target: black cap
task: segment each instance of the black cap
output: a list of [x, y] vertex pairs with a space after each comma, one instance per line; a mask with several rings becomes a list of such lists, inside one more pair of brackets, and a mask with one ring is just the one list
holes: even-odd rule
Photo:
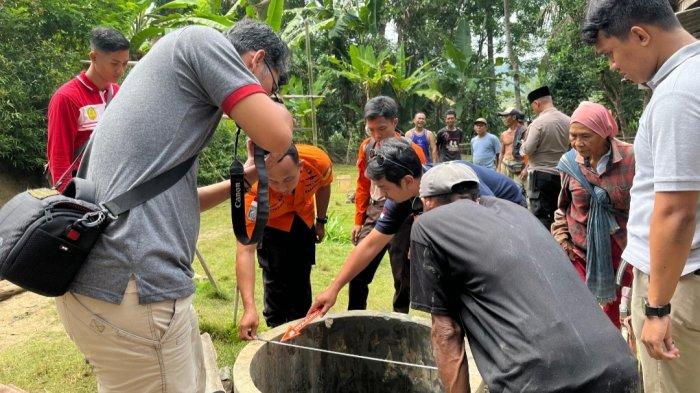
[[540, 98], [548, 96], [551, 96], [550, 90], [549, 90], [548, 86], [543, 86], [530, 92], [527, 97], [530, 104], [531, 103]]

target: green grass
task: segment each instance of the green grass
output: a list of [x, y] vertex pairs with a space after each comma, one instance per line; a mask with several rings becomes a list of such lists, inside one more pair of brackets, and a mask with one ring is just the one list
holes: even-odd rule
[[[232, 365], [237, 355], [246, 343], [239, 340], [234, 315], [234, 290], [236, 281], [234, 260], [235, 244], [230, 222], [229, 204], [225, 203], [203, 214], [198, 246], [224, 294], [219, 296], [208, 281], [198, 261], [194, 261], [196, 286], [195, 307], [199, 315], [200, 331], [211, 333], [218, 355], [219, 366]], [[22, 342], [8, 349], [0, 351], [0, 383], [13, 384], [30, 392], [95, 392], [95, 379], [81, 355], [63, 332], [53, 330], [49, 333], [29, 333]], [[353, 191], [356, 173], [354, 166], [334, 166], [335, 178], [329, 213], [331, 222], [327, 229], [327, 240], [317, 247], [317, 262], [312, 271], [312, 286], [314, 295], [326, 287], [339, 270], [352, 246], [348, 241], [353, 223], [354, 205], [346, 203], [347, 193]], [[370, 289], [368, 309], [390, 311], [392, 307], [393, 283], [387, 256], [380, 266]], [[257, 267], [256, 282], [256, 300], [258, 312], [263, 312], [261, 273]], [[331, 312], [344, 311], [347, 306], [347, 288], [340, 293], [337, 303]], [[53, 307], [50, 319], [41, 322], [53, 326], [59, 323]], [[260, 331], [266, 330], [264, 320], [260, 314], [261, 326]], [[242, 305], [237, 316], [242, 317]]]

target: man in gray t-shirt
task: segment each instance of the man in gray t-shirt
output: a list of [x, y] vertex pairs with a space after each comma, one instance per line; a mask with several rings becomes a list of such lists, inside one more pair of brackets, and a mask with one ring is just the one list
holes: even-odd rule
[[[291, 142], [292, 120], [288, 110], [267, 97], [278, 89], [280, 80], [286, 80], [290, 51], [277, 35], [264, 24], [245, 20], [223, 34], [211, 28], [190, 26], [172, 32], [161, 38], [129, 74], [95, 131], [83, 171], [87, 180], [95, 185], [97, 202], [105, 202], [199, 154], [211, 137], [225, 112], [262, 148], [275, 152], [286, 151]], [[169, 189], [123, 215], [107, 227], [66, 295], [57, 299], [60, 316], [69, 334], [95, 369], [100, 389], [130, 391], [175, 391], [199, 391], [203, 386], [201, 357], [195, 313], [191, 306], [194, 289], [191, 263], [199, 229], [199, 202], [196, 185], [197, 169], [196, 163], [184, 177]]]
[[479, 179], [474, 172], [459, 165], [451, 167], [447, 164], [436, 166], [424, 174], [419, 187], [425, 213], [414, 222], [411, 234], [411, 307], [432, 314], [433, 347], [440, 376], [447, 391], [469, 391], [464, 339], [466, 335], [478, 369], [491, 392], [554, 392], [627, 393], [637, 392], [636, 362], [619, 333], [600, 309], [591, 293], [579, 279], [563, 251], [545, 228], [525, 209], [513, 203], [492, 197], [482, 197], [477, 200]]

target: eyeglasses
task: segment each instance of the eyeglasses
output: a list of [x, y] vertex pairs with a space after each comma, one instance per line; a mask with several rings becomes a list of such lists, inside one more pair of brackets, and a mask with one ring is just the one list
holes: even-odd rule
[[384, 154], [376, 153], [373, 148], [370, 151], [370, 156], [374, 156], [373, 158], [377, 163], [382, 168], [386, 162], [388, 162], [401, 168], [407, 171], [411, 176], [416, 177], [415, 173], [410, 169], [404, 165], [386, 157]]
[[272, 92], [271, 90], [270, 95], [275, 101], [280, 102], [282, 102], [281, 98], [278, 96], [279, 88], [278, 81], [276, 81], [274, 75], [272, 71], [272, 68], [268, 62], [266, 56], [263, 60], [263, 61], [267, 68], [269, 72], [272, 79], [273, 85]]

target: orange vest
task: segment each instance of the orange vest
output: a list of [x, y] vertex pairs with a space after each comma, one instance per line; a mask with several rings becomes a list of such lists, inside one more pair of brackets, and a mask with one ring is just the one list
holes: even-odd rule
[[[309, 228], [313, 227], [315, 216], [315, 194], [320, 188], [330, 185], [333, 179], [332, 170], [332, 164], [329, 156], [322, 150], [316, 147], [308, 145], [297, 145], [300, 161], [300, 172], [299, 183], [292, 194], [286, 195], [269, 188], [269, 214], [267, 227], [289, 232], [296, 214], [306, 223]], [[252, 234], [257, 211], [257, 183], [245, 196], [246, 204], [246, 222], [249, 235]]]

